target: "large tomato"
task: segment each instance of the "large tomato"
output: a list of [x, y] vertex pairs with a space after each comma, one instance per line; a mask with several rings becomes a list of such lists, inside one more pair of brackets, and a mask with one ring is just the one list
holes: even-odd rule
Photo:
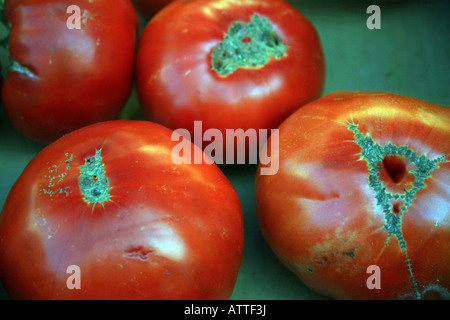
[[320, 293], [341, 299], [373, 299], [450, 298], [450, 108], [404, 96], [382, 92], [338, 92], [324, 97], [298, 110], [279, 127], [279, 172], [274, 175], [257, 175], [256, 190], [258, 217], [263, 234], [281, 261], [307, 285]]
[[[11, 61], [2, 92], [5, 109], [13, 125], [21, 132], [32, 139], [44, 142], [52, 141], [73, 130], [89, 124], [114, 118], [125, 104], [131, 91], [137, 27], [137, 18], [133, 7], [129, 0], [115, 0], [113, 6], [110, 0], [5, 0], [5, 20], [10, 27], [9, 48]], [[80, 29], [71, 29], [77, 22], [77, 12], [67, 9], [75, 4], [80, 10]]]
[[321, 95], [324, 82], [325, 64], [320, 40], [312, 24], [290, 4], [282, 0], [243, 1], [231, 0], [174, 1], [157, 14], [146, 27], [141, 37], [136, 62], [137, 90], [142, 108], [146, 116], [173, 129], [184, 128], [194, 135], [194, 120], [202, 121], [202, 130], [219, 129], [225, 137], [226, 129], [240, 129], [247, 130], [274, 129], [290, 114], [299, 107]]
[[[72, 132], [44, 148], [28, 165], [11, 190], [0, 217], [0, 278], [11, 298], [32, 299], [224, 299], [231, 297], [243, 253], [243, 224], [239, 199], [231, 184], [216, 165], [173, 164], [171, 154], [176, 142], [171, 142], [171, 130], [153, 123], [140, 121], [117, 120], [92, 125]], [[78, 283], [80, 288], [71, 288]]]
[[135, 5], [137, 10], [142, 13], [145, 18], [150, 18], [155, 14], [158, 12], [165, 6], [175, 0], [132, 0], [133, 4]]

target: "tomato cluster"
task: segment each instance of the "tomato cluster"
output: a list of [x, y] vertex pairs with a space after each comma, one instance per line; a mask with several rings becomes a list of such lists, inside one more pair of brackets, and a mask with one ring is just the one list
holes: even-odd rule
[[[0, 216], [0, 280], [12, 299], [229, 299], [233, 293], [244, 252], [244, 225], [240, 200], [232, 184], [205, 150], [205, 141], [185, 141], [177, 129], [191, 136], [213, 132], [225, 136], [231, 130], [274, 132], [261, 150], [255, 184], [256, 212], [260, 230], [276, 256], [312, 290], [337, 299], [395, 299], [450, 298], [450, 142], [450, 108], [387, 92], [337, 92], [321, 97], [325, 79], [325, 60], [321, 42], [313, 25], [293, 6], [285, 0], [159, 0], [90, 0], [4, 0], [3, 19], [9, 30], [7, 45], [9, 55], [2, 83], [2, 104], [10, 123], [25, 137], [48, 144], [29, 163], [8, 194]], [[144, 120], [116, 120], [129, 99], [134, 84]], [[370, 285], [368, 271], [382, 272], [383, 288]], [[150, 20], [140, 33], [138, 21], [143, 17]], [[200, 133], [196, 132], [195, 123], [201, 123]], [[264, 170], [276, 163], [275, 171]], [[186, 147], [180, 154], [179, 141]], [[249, 145], [245, 152], [256, 152]]]

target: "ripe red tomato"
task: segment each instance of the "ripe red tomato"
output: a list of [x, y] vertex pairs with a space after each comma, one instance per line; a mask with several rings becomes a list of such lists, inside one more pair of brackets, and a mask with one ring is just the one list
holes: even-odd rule
[[290, 4], [282, 0], [243, 1], [223, 0], [175, 1], [153, 18], [143, 31], [138, 49], [136, 67], [136, 86], [143, 112], [149, 118], [173, 129], [184, 128], [194, 135], [194, 121], [202, 121], [203, 132], [209, 129], [218, 129], [225, 135], [227, 129], [267, 129], [274, 129], [290, 114], [300, 106], [318, 97], [322, 92], [325, 70], [323, 53], [319, 37], [311, 23]]
[[[9, 50], [12, 61], [2, 91], [5, 109], [12, 124], [21, 132], [32, 139], [44, 142], [52, 141], [73, 130], [89, 124], [114, 118], [125, 104], [131, 91], [137, 27], [137, 17], [132, 4], [127, 0], [116, 0], [112, 6], [110, 0], [91, 1], [87, 0], [5, 0], [5, 20], [10, 26]], [[67, 8], [73, 4], [80, 8], [80, 29], [68, 29], [68, 21], [71, 25], [77, 20], [72, 20], [74, 12], [67, 13]]]
[[[216, 165], [176, 165], [171, 162], [171, 150], [178, 143], [171, 141], [171, 130], [147, 121], [117, 120], [92, 125], [72, 132], [44, 148], [28, 165], [11, 190], [0, 217], [0, 279], [11, 298], [26, 299], [225, 299], [230, 297], [236, 280], [243, 252], [243, 223], [239, 199], [231, 184]], [[72, 275], [67, 273], [69, 266], [78, 266], [80, 270], [80, 289], [69, 289], [67, 282]]]
[[[279, 127], [279, 172], [272, 176], [257, 175], [256, 190], [258, 217], [263, 234], [281, 261], [309, 287], [323, 294], [340, 299], [373, 299], [450, 298], [450, 191], [450, 108], [404, 96], [381, 92], [338, 92], [326, 96], [301, 108]], [[369, 289], [379, 278], [380, 289]], [[380, 267], [377, 274], [370, 269]]]
[[161, 9], [174, 0], [132, 0], [133, 3], [138, 11], [142, 13], [144, 17], [149, 18], [151, 17], [161, 10]]

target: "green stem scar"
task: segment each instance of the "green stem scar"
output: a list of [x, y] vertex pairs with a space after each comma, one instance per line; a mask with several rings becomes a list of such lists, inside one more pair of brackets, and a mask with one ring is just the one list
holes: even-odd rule
[[271, 22], [266, 18], [255, 14], [251, 16], [249, 24], [239, 21], [232, 24], [229, 29], [223, 40], [212, 52], [211, 57], [212, 69], [221, 75], [227, 75], [239, 68], [253, 67], [257, 67], [265, 65], [271, 57], [278, 59], [284, 56], [288, 48], [283, 42], [280, 36], [273, 30]]
[[90, 204], [95, 203], [101, 203], [101, 204], [110, 199], [109, 189], [110, 191], [109, 182], [105, 175], [104, 166], [102, 162], [101, 149], [100, 150], [96, 150], [96, 154], [93, 156], [85, 159], [85, 165], [80, 166], [80, 175], [78, 181], [79, 186], [82, 193], [86, 202]]
[[[375, 192], [375, 196], [377, 203], [383, 210], [385, 217], [385, 222], [384, 229], [388, 234], [385, 245], [386, 247], [392, 234], [398, 239], [399, 245], [406, 259], [406, 263], [413, 288], [417, 299], [421, 299], [421, 295], [416, 281], [413, 272], [412, 262], [408, 255], [407, 244], [403, 236], [402, 229], [402, 217], [412, 203], [415, 198], [416, 193], [426, 187], [425, 179], [431, 177], [431, 173], [434, 169], [439, 168], [438, 163], [448, 162], [445, 155], [431, 160], [424, 155], [420, 156], [413, 150], [405, 145], [397, 146], [389, 142], [382, 146], [377, 143], [371, 138], [369, 132], [364, 136], [359, 130], [357, 124], [348, 122], [346, 126], [354, 134], [355, 142], [361, 147], [361, 160], [365, 160], [368, 166], [369, 175], [368, 179], [370, 188]], [[403, 193], [390, 193], [379, 179], [379, 173], [382, 168], [378, 165], [385, 159], [392, 156], [407, 158], [415, 168], [409, 172], [416, 177], [411, 188], [403, 190]], [[392, 205], [392, 203], [399, 203], [399, 200], [402, 204], [400, 207]]]

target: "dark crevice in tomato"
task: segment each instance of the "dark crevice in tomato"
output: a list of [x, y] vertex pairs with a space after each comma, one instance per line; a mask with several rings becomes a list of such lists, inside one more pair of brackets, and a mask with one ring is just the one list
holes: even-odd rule
[[387, 172], [394, 183], [399, 183], [405, 176], [407, 174], [406, 165], [404, 158], [396, 156], [388, 156], [383, 159], [382, 163]]
[[212, 69], [221, 75], [225, 75], [230, 74], [239, 68], [254, 67], [264, 66], [269, 61], [270, 57], [278, 59], [284, 56], [288, 48], [283, 42], [280, 36], [273, 30], [271, 22], [266, 18], [253, 14], [249, 23], [245, 23], [238, 21], [232, 24], [224, 38], [224, 41], [219, 44], [213, 51], [211, 55]]
[[[384, 228], [388, 234], [385, 246], [388, 244], [392, 234], [396, 237], [405, 256], [406, 263], [414, 291], [417, 299], [421, 299], [421, 295], [418, 289], [418, 285], [413, 274], [412, 262], [408, 256], [407, 245], [402, 232], [402, 216], [414, 200], [416, 193], [426, 187], [424, 180], [431, 176], [431, 172], [438, 167], [438, 163], [446, 162], [447, 155], [431, 160], [424, 155], [420, 156], [413, 150], [407, 146], [397, 146], [389, 142], [384, 146], [380, 145], [372, 139], [369, 133], [364, 136], [359, 130], [357, 124], [348, 122], [347, 128], [353, 132], [355, 138], [355, 142], [360, 146], [362, 158], [367, 162], [369, 174], [368, 181], [369, 185], [375, 192], [375, 197], [378, 205], [381, 206], [385, 215], [385, 223]], [[384, 168], [387, 172], [389, 176], [395, 183], [399, 183], [407, 175], [406, 164], [407, 159], [416, 169], [409, 172], [414, 175], [415, 179], [412, 183], [412, 188], [408, 190], [404, 189], [402, 193], [392, 193], [385, 186], [383, 182], [379, 177], [380, 170]]]
[[395, 202], [392, 208], [392, 212], [396, 214], [400, 213], [401, 212], [401, 208], [402, 204], [399, 202]]

